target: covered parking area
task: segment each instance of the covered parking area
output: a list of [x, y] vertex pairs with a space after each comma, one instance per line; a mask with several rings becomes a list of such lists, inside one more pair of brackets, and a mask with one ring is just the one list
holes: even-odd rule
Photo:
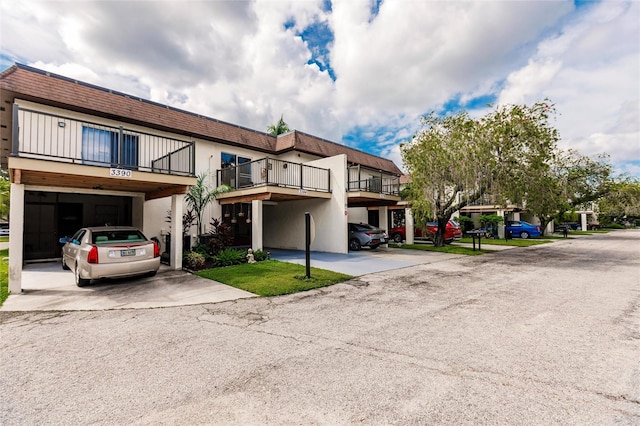
[[[112, 176], [110, 168], [15, 157], [9, 157], [9, 168], [11, 179], [9, 263], [9, 290], [11, 294], [21, 294], [23, 286], [23, 268], [28, 261], [57, 258], [59, 251], [57, 240], [72, 227], [92, 226], [104, 221], [117, 220], [117, 225], [125, 224], [134, 226], [144, 230], [145, 202], [158, 198], [171, 197], [172, 227], [176, 232], [182, 232], [183, 197], [195, 181], [195, 177], [136, 171], [128, 174], [126, 178]], [[170, 260], [171, 269], [182, 268], [182, 258], [177, 254], [182, 252], [182, 240], [174, 239], [170, 252], [175, 254]]]

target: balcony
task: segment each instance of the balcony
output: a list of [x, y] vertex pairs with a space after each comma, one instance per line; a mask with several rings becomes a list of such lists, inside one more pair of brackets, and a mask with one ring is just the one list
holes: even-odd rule
[[398, 176], [393, 175], [365, 168], [359, 165], [355, 165], [348, 168], [348, 187], [347, 185], [349, 207], [353, 207], [389, 205], [393, 205], [400, 201], [400, 181]]
[[234, 202], [244, 202], [252, 200], [288, 200], [304, 198], [330, 198], [331, 188], [330, 170], [322, 168], [267, 157], [261, 159], [243, 163], [239, 165], [224, 168], [216, 171], [216, 180], [217, 186], [224, 185], [230, 186], [234, 190], [228, 193], [221, 194], [218, 198], [223, 205]]
[[113, 126], [22, 108], [14, 104], [12, 131], [12, 146], [9, 169], [19, 170], [20, 180], [24, 184], [55, 186], [69, 186], [96, 189], [107, 189], [143, 192], [156, 195], [147, 198], [156, 198], [165, 192], [169, 194], [184, 193], [189, 185], [193, 183], [195, 174], [195, 142], [183, 141], [120, 126]]

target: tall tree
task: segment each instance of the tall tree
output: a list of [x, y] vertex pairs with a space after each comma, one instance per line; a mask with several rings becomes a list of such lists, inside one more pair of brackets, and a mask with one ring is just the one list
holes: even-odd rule
[[198, 231], [200, 235], [204, 233], [203, 226], [203, 217], [204, 211], [208, 204], [212, 202], [219, 194], [230, 191], [230, 187], [223, 185], [212, 189], [207, 183], [208, 174], [202, 171], [197, 177], [196, 184], [190, 187], [189, 192], [185, 195], [185, 200], [189, 208], [195, 212]]
[[274, 124], [268, 126], [267, 128], [267, 132], [271, 135], [275, 136], [289, 132], [290, 130], [287, 124], [283, 119], [283, 115], [281, 115], [280, 119]]
[[558, 139], [557, 130], [550, 125], [549, 119], [556, 112], [549, 102], [541, 102], [529, 107], [512, 105], [499, 107], [480, 119], [473, 119], [465, 112], [443, 117], [432, 113], [422, 118], [422, 128], [410, 142], [401, 146], [402, 158], [411, 176], [412, 184], [409, 189], [409, 198], [413, 214], [418, 225], [423, 225], [430, 220], [438, 220], [438, 231], [433, 244], [443, 246], [446, 224], [454, 212], [490, 194], [494, 197], [493, 203], [519, 202], [524, 198], [528, 181], [527, 176], [534, 171], [547, 168]]
[[640, 218], [640, 182], [637, 178], [621, 177], [612, 182], [608, 192], [598, 202], [599, 212], [599, 216], [604, 217], [611, 221], [627, 218]]
[[576, 150], [558, 151], [554, 153], [548, 168], [539, 168], [531, 171], [526, 177], [526, 189], [524, 202], [528, 210], [540, 219], [543, 232], [548, 223], [568, 211], [574, 211], [578, 208], [586, 209], [588, 203], [599, 199], [609, 192], [611, 184], [611, 166], [606, 155], [600, 155], [594, 159], [580, 154]]

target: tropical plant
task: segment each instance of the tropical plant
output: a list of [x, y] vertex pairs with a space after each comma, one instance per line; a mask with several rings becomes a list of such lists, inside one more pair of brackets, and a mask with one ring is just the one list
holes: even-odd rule
[[194, 270], [198, 270], [205, 266], [206, 259], [204, 255], [195, 251], [189, 251], [184, 254], [183, 259], [185, 266], [189, 269]]
[[229, 192], [231, 188], [225, 184], [215, 188], [212, 188], [207, 184], [208, 174], [203, 172], [197, 176], [196, 184], [190, 187], [189, 192], [185, 195], [185, 200], [189, 208], [192, 209], [196, 216], [197, 228], [200, 236], [204, 233], [202, 219], [206, 207], [210, 203], [221, 193]]
[[216, 266], [228, 266], [240, 264], [246, 262], [247, 250], [241, 250], [228, 248], [219, 252], [215, 258]]
[[270, 253], [259, 249], [253, 252], [254, 256], [254, 259], [258, 262], [262, 261], [267, 260], [270, 258]]
[[[183, 235], [186, 236], [190, 234], [190, 229], [196, 221], [196, 217], [194, 213], [191, 209], [188, 209], [183, 215], [182, 223]], [[172, 215], [171, 210], [168, 210], [165, 218], [165, 222], [171, 224]]]
[[214, 217], [210, 223], [211, 227], [210, 231], [206, 239], [209, 254], [216, 255], [233, 243], [233, 237], [231, 231], [231, 227], [220, 219]]
[[287, 133], [291, 130], [290, 129], [287, 124], [283, 119], [283, 115], [281, 115], [280, 119], [274, 124], [268, 126], [267, 129], [267, 133], [271, 135], [276, 136], [282, 134]]

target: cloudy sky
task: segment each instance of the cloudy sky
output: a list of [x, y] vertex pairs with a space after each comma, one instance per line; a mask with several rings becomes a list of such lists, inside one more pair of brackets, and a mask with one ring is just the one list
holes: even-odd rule
[[505, 1], [351, 0], [64, 1], [0, 0], [0, 70], [18, 62], [232, 123], [263, 131], [282, 115], [290, 127], [401, 162], [398, 143], [408, 140], [419, 126], [419, 116], [432, 111], [444, 113], [465, 109], [475, 116], [485, 113], [487, 104], [529, 104], [549, 98], [555, 103], [559, 113], [555, 123], [562, 137], [561, 147], [578, 149], [584, 155], [609, 154], [617, 172], [640, 176], [640, 1]]

